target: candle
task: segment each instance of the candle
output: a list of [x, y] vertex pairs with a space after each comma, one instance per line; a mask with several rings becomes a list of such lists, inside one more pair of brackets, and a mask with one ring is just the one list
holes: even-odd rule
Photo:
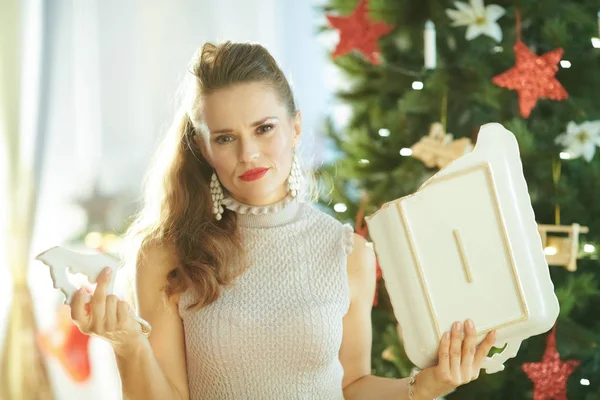
[[424, 47], [425, 69], [436, 69], [436, 34], [435, 27], [434, 23], [430, 20], [425, 23], [424, 38]]

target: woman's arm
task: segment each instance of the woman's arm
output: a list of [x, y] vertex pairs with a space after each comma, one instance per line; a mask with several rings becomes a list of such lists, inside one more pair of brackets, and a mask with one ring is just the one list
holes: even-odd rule
[[142, 337], [140, 342], [119, 352], [115, 349], [116, 358], [121, 377], [124, 398], [132, 400], [143, 399], [176, 399], [185, 400], [189, 399], [185, 352], [183, 325], [178, 312], [178, 296], [173, 296], [168, 302], [164, 301], [164, 289], [168, 272], [173, 269], [177, 261], [169, 247], [153, 247], [146, 250], [138, 262], [136, 274], [136, 289], [140, 316], [151, 324], [152, 332], [149, 338]]
[[[409, 378], [399, 379], [382, 378], [371, 375], [371, 354], [372, 336], [371, 311], [375, 290], [375, 255], [372, 247], [367, 246], [364, 238], [355, 233], [353, 250], [347, 260], [347, 266], [351, 299], [351, 305], [343, 321], [343, 338], [339, 356], [344, 369], [343, 387], [345, 399], [380, 399], [409, 400], [408, 388]], [[442, 337], [438, 352], [439, 359], [438, 365], [423, 370], [416, 376], [412, 400], [430, 400], [442, 395], [461, 385], [477, 378], [483, 361], [493, 344], [495, 332], [490, 332], [484, 341], [478, 346], [476, 331], [472, 326], [466, 326], [464, 330], [465, 335], [463, 340], [461, 324], [455, 326], [451, 333]]]
[[166, 248], [155, 248], [146, 250], [146, 254], [137, 261], [136, 282], [140, 316], [151, 324], [152, 332], [149, 339], [143, 336], [140, 325], [132, 318], [129, 305], [114, 295], [106, 295], [111, 276], [105, 272], [98, 278], [98, 283], [88, 307], [85, 303], [85, 294], [83, 290], [78, 291], [71, 302], [71, 314], [74, 321], [83, 333], [100, 337], [110, 342], [114, 350], [122, 384], [123, 397], [128, 400], [189, 399], [182, 322], [178, 315], [176, 299], [164, 303], [163, 288], [166, 282], [167, 273], [175, 264], [176, 260]]
[[354, 242], [353, 249], [347, 260], [347, 268], [351, 300], [350, 308], [343, 320], [343, 338], [339, 356], [344, 369], [343, 388], [345, 399], [381, 399], [408, 400], [408, 379], [392, 379], [378, 377], [371, 375], [371, 351], [372, 339], [371, 310], [376, 288], [375, 275], [375, 256], [372, 248], [367, 246], [366, 241], [362, 236], [354, 234]]

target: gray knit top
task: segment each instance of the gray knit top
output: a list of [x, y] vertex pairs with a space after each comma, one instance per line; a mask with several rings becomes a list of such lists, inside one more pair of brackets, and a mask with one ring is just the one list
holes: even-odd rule
[[348, 224], [343, 224], [316, 208], [312, 203], [300, 201], [289, 196], [278, 203], [262, 207], [246, 206], [227, 196], [223, 201], [225, 208], [238, 213], [238, 224], [249, 261], [249, 268], [230, 285], [223, 288], [217, 301], [195, 312], [185, 308], [195, 300], [191, 289], [181, 295], [179, 310], [184, 324], [189, 388], [191, 400], [310, 399], [343, 399], [342, 388], [343, 369], [338, 356], [342, 339], [342, 320], [349, 307], [350, 300], [346, 267], [346, 256], [351, 252], [353, 243], [353, 228]]

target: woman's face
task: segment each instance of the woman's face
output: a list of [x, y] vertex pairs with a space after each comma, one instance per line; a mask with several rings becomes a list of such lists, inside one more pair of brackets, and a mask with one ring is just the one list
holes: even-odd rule
[[[301, 133], [301, 117], [299, 112], [291, 119], [288, 111], [273, 89], [264, 83], [258, 82], [238, 85], [219, 90], [206, 96], [203, 100], [203, 117], [207, 130], [199, 142], [203, 155], [215, 170], [221, 183], [236, 200], [246, 204], [258, 206], [275, 203], [287, 195], [287, 179], [291, 170], [292, 152]], [[257, 168], [266, 169], [265, 173], [257, 179], [244, 179], [243, 173]]]

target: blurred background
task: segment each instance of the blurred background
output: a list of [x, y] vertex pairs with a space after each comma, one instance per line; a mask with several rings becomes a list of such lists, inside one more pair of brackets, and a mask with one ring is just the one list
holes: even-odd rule
[[[129, 219], [139, 206], [142, 179], [157, 141], [170, 125], [177, 106], [177, 94], [191, 56], [205, 41], [252, 41], [267, 46], [290, 80], [304, 121], [301, 160], [316, 171], [325, 188], [318, 206], [343, 222], [352, 222], [357, 232], [368, 237], [363, 219], [386, 202], [411, 193], [443, 166], [472, 150], [481, 124], [500, 122], [517, 136], [530, 193], [561, 311], [556, 331], [525, 340], [517, 358], [509, 361], [505, 372], [484, 377], [446, 396], [450, 399], [548, 399], [553, 398], [600, 399], [600, 264], [597, 259], [600, 236], [600, 157], [595, 152], [600, 143], [600, 5], [597, 0], [559, 1], [509, 0], [456, 2], [441, 0], [200, 0], [190, 1], [1, 0], [0, 9], [0, 227], [0, 271], [0, 399], [120, 399], [120, 384], [110, 347], [101, 340], [80, 334], [70, 321], [61, 293], [53, 288], [47, 267], [33, 259], [37, 253], [59, 244], [81, 250], [97, 250], [118, 254]], [[373, 305], [373, 374], [391, 377], [407, 376], [413, 367], [404, 352], [397, 324], [378, 268], [379, 289]], [[561, 357], [552, 364], [545, 356], [556, 348]]]

